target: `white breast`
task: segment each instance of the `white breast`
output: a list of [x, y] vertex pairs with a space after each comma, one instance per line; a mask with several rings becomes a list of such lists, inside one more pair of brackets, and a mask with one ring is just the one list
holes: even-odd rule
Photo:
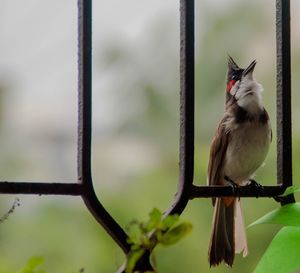
[[269, 145], [271, 140], [271, 131], [269, 123], [264, 124], [257, 121], [255, 122], [246, 122], [238, 125], [230, 134], [230, 138], [225, 157], [224, 168], [224, 174], [226, 175], [236, 183], [240, 184], [249, 180], [253, 176], [255, 171], [261, 166], [264, 161], [266, 156], [269, 149]]

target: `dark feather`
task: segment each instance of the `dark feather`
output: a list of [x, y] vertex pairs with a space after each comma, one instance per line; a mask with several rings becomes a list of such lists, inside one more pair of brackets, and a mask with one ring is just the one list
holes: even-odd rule
[[227, 265], [232, 266], [234, 259], [235, 252], [234, 231], [234, 212], [235, 202], [231, 202], [230, 206], [226, 206], [221, 198], [217, 198], [213, 223], [212, 237], [211, 237], [209, 249], [209, 258], [210, 266], [218, 266], [223, 260]]
[[[214, 137], [211, 144], [209, 161], [208, 168], [208, 185], [224, 185], [224, 181], [223, 162], [225, 158], [230, 132], [225, 132], [225, 127], [224, 123], [228, 117], [224, 117], [221, 121], [218, 127]], [[213, 204], [215, 203], [215, 198], [212, 198]]]

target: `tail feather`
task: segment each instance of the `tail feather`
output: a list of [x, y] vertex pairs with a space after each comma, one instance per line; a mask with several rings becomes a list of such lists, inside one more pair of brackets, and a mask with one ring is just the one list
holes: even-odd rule
[[243, 257], [247, 256], [248, 254], [248, 250], [247, 239], [246, 235], [244, 222], [242, 212], [240, 199], [235, 202], [235, 253], [239, 253], [243, 252]]
[[223, 261], [228, 265], [231, 266], [233, 265], [235, 253], [243, 252], [243, 256], [247, 256], [248, 250], [246, 236], [242, 214], [241, 210], [240, 201], [235, 199], [230, 203], [226, 202], [229, 200], [223, 200], [223, 198], [216, 198], [214, 209], [213, 224], [213, 228], [210, 242], [209, 253], [209, 258], [210, 266], [215, 266], [219, 264]]
[[210, 243], [209, 252], [209, 260], [211, 266], [215, 266], [219, 264], [223, 261], [230, 266], [232, 266], [234, 259], [235, 248], [234, 241], [234, 212], [235, 202], [233, 202], [227, 207], [221, 198], [217, 198], [214, 209], [213, 226], [212, 234]]

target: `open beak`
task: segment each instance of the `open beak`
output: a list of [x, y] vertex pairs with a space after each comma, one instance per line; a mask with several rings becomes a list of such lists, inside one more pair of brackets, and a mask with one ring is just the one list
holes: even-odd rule
[[251, 75], [254, 69], [256, 64], [256, 60], [253, 61], [252, 61], [248, 67], [243, 71], [242, 75], [245, 76], [250, 73]]

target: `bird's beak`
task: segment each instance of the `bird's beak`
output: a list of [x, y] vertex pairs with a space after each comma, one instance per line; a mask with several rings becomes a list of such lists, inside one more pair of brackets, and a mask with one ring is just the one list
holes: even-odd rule
[[250, 75], [252, 75], [254, 69], [256, 64], [256, 60], [252, 61], [248, 67], [244, 70], [242, 74], [244, 77], [249, 74]]

